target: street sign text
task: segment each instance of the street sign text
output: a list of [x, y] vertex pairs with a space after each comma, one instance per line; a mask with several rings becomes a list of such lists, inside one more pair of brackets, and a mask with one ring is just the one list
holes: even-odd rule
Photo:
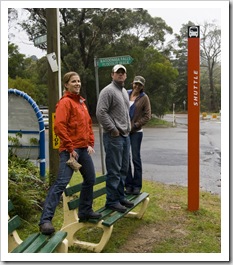
[[132, 64], [130, 63], [134, 60], [133, 59], [130, 55], [126, 55], [126, 56], [109, 57], [103, 58], [98, 58], [97, 62], [97, 66], [100, 67], [115, 66], [113, 65], [120, 64]]

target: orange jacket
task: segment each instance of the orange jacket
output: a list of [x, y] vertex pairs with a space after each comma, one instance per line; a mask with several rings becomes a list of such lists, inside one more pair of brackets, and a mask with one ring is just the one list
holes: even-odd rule
[[89, 146], [94, 147], [94, 134], [92, 128], [92, 121], [87, 108], [84, 102], [86, 100], [79, 95], [77, 95], [66, 91], [63, 97], [59, 101], [56, 106], [56, 109], [54, 125], [54, 130], [56, 134], [60, 139], [60, 144], [59, 151], [67, 150], [70, 154], [75, 148], [85, 148]]

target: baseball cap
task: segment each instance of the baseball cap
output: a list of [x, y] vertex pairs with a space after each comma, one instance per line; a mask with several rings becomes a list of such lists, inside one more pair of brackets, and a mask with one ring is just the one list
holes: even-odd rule
[[114, 73], [118, 71], [119, 69], [123, 69], [125, 72], [126, 73], [127, 72], [126, 68], [122, 65], [120, 64], [115, 65], [112, 69], [112, 73], [113, 71]]
[[144, 86], [145, 86], [145, 79], [141, 76], [135, 76], [133, 83], [139, 83]]

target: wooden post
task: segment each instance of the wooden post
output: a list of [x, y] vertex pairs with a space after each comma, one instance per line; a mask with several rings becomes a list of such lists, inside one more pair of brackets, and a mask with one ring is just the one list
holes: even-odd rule
[[[58, 71], [53, 72], [49, 64], [48, 67], [48, 88], [49, 92], [48, 95], [49, 119], [50, 123], [49, 130], [49, 180], [50, 186], [56, 178], [58, 173], [59, 163], [59, 158], [58, 149], [53, 149], [53, 129], [52, 122], [53, 118], [52, 115], [54, 115], [56, 105], [59, 99], [59, 94], [58, 75]], [[47, 54], [55, 53], [57, 57], [58, 56], [57, 33], [57, 8], [46, 8], [47, 30]]]
[[200, 121], [200, 51], [199, 26], [188, 27], [188, 210], [195, 211], [199, 209], [199, 175], [200, 167], [199, 163], [200, 157], [199, 155], [200, 149], [199, 139], [200, 131], [199, 125]]

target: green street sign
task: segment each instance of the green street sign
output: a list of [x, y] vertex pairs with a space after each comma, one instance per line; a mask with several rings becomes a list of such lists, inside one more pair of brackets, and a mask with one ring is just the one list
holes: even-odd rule
[[117, 64], [131, 64], [133, 60], [133, 58], [131, 56], [127, 55], [125, 56], [110, 57], [102, 58], [98, 58], [97, 61], [97, 65], [99, 68], [102, 67], [113, 66]]
[[43, 35], [36, 37], [34, 40], [34, 45], [37, 46], [38, 46], [43, 43], [47, 42], [47, 35]]

